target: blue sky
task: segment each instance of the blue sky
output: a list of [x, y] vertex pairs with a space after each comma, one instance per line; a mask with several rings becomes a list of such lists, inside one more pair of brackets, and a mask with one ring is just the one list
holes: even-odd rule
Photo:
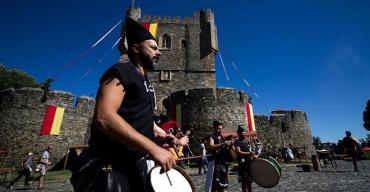
[[[368, 133], [362, 126], [362, 113], [370, 96], [370, 1], [330, 0], [272, 1], [260, 0], [256, 1], [244, 0], [225, 1], [205, 0], [172, 1], [166, 0], [156, 1], [144, 0], [136, 0], [135, 5], [141, 7], [144, 14], [168, 16], [188, 16], [203, 8], [211, 8], [215, 14], [215, 21], [218, 28], [219, 48], [231, 81], [227, 81], [219, 59], [216, 60], [217, 72], [217, 86], [241, 89], [252, 95], [255, 113], [269, 115], [266, 105], [271, 109], [298, 109], [306, 112], [314, 136], [318, 136], [324, 141], [335, 142], [343, 137], [345, 130], [351, 130], [356, 137], [365, 138]], [[3, 0], [0, 3], [0, 62], [9, 68], [18, 68], [32, 75], [40, 82], [50, 77], [55, 78], [52, 89], [69, 91], [77, 96], [94, 94], [97, 88], [98, 78], [107, 67], [118, 61], [119, 51], [111, 48], [119, 36], [120, 27], [118, 27], [96, 46], [86, 54], [81, 55], [120, 20], [124, 17], [125, 11], [133, 1], [112, 0]], [[245, 78], [261, 98], [254, 97], [252, 91], [241, 81], [230, 62], [236, 63]], [[84, 76], [89, 69], [90, 73]]]

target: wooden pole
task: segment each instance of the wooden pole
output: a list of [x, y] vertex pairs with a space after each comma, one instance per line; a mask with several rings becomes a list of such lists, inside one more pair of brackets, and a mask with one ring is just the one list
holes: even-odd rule
[[65, 170], [68, 158], [69, 154], [69, 150], [70, 150], [68, 146], [67, 148], [66, 157], [64, 162], [63, 169], [64, 170]]

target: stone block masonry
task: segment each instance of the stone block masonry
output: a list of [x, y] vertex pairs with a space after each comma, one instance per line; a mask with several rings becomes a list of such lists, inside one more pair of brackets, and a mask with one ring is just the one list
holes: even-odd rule
[[[35, 88], [22, 88], [20, 89], [9, 89], [0, 91], [0, 147], [10, 149], [10, 156], [7, 160], [7, 162], [14, 165], [18, 165], [27, 154], [28, 152], [32, 152], [37, 156], [50, 144], [54, 146], [51, 157], [53, 162], [59, 161], [65, 154], [70, 145], [86, 144], [88, 140], [91, 122], [95, 105], [95, 100], [89, 97], [78, 97], [76, 103], [75, 107], [73, 103], [74, 97], [71, 93], [60, 91], [52, 91], [47, 94], [46, 102], [41, 102], [44, 94], [43, 90]], [[40, 133], [48, 105], [53, 105], [65, 108], [63, 119], [60, 131], [60, 135], [56, 136], [52, 135], [41, 136]]]

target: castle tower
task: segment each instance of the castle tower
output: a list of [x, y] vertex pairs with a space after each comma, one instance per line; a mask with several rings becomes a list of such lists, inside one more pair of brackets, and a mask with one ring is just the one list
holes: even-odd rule
[[[166, 99], [172, 92], [197, 88], [210, 88], [215, 89], [216, 85], [215, 60], [215, 55], [218, 49], [217, 40], [217, 29], [214, 22], [214, 14], [210, 9], [202, 10], [193, 14], [193, 16], [183, 18], [177, 17], [165, 17], [145, 15], [141, 18], [141, 12], [140, 8], [130, 7], [127, 12], [127, 16], [131, 17], [141, 22], [158, 23], [157, 34], [158, 45], [162, 54], [157, 69], [150, 73], [149, 77], [156, 90], [156, 114], [166, 113], [164, 104]], [[127, 61], [127, 55], [121, 42], [120, 50], [122, 55], [120, 61], [123, 62]]]
[[185, 131], [191, 128], [193, 129], [190, 139], [191, 146], [196, 150], [198, 150], [199, 143], [198, 138], [205, 137], [211, 133], [212, 133], [212, 123], [214, 120], [218, 120], [222, 122], [224, 129], [224, 133], [235, 133], [239, 124], [244, 127], [248, 127], [247, 115], [245, 106], [246, 102], [250, 102], [250, 96], [244, 92], [229, 88], [219, 88], [215, 89], [209, 88], [201, 88], [199, 89], [193, 89], [178, 91], [171, 94], [168, 101], [168, 109], [170, 117], [178, 122], [184, 131]]
[[269, 117], [262, 115], [256, 115], [255, 117], [257, 133], [258, 137], [262, 139], [265, 143], [269, 143], [277, 149], [291, 144], [295, 147], [299, 147], [303, 148], [308, 158], [313, 154], [316, 154], [315, 150], [313, 146], [313, 140], [311, 131], [307, 117], [306, 113], [302, 111], [296, 110], [273, 110], [271, 116]]

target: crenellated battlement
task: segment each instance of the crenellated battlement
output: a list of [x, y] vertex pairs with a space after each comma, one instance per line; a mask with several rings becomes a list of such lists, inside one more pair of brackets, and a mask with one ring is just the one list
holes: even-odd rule
[[144, 22], [156, 23], [169, 24], [197, 24], [199, 25], [202, 21], [214, 23], [214, 14], [212, 10], [210, 9], [203, 9], [203, 10], [195, 12], [194, 12], [192, 16], [181, 17], [179, 16], [164, 16], [144, 14], [142, 18], [141, 16], [141, 21]]
[[20, 107], [24, 106], [33, 107], [38, 107], [41, 105], [54, 105], [67, 108], [77, 109], [82, 108], [80, 109], [94, 108], [95, 104], [95, 99], [85, 96], [81, 96], [77, 98], [77, 103], [72, 103], [75, 98], [73, 94], [69, 92], [61, 91], [57, 90], [49, 92], [46, 96], [46, 100], [47, 101], [43, 102], [44, 92], [41, 88], [22, 88], [18, 89], [10, 88], [5, 90], [0, 91], [0, 104], [1, 108]]
[[277, 109], [272, 111], [272, 115], [277, 116], [285, 116], [286, 121], [302, 121], [307, 122], [307, 118], [306, 113], [300, 110], [291, 110], [281, 109]]
[[251, 101], [250, 97], [247, 93], [230, 88], [218, 88], [215, 90], [211, 88], [200, 88], [198, 89], [193, 89], [177, 91], [171, 94], [171, 100], [179, 102], [187, 100], [195, 100], [191, 102], [195, 102], [210, 101], [217, 102], [221, 102], [240, 103], [245, 104], [246, 101]]
[[175, 17], [167, 16], [158, 16], [144, 15], [141, 20], [143, 22], [157, 23], [166, 24], [199, 24], [199, 17], [190, 16], [186, 17], [174, 16]]

